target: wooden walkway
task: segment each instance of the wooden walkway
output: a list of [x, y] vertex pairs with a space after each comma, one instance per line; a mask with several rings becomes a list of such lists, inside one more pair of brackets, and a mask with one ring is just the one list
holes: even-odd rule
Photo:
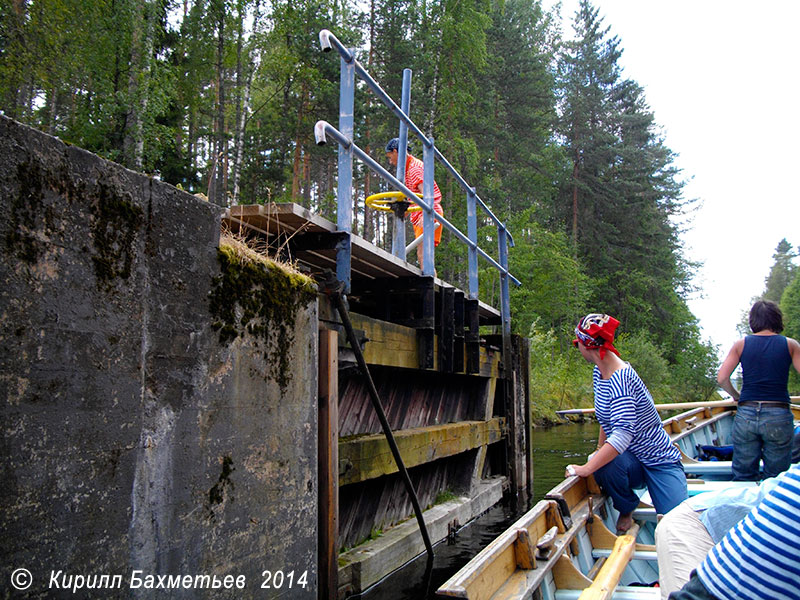
[[[245, 205], [228, 208], [222, 220], [231, 231], [252, 231], [267, 236], [273, 249], [281, 248], [288, 252], [289, 256], [309, 270], [312, 275], [321, 276], [325, 269], [336, 270], [336, 245], [345, 234], [338, 232], [335, 224], [294, 203], [273, 204], [269, 205]], [[361, 288], [370, 288], [376, 285], [389, 285], [389, 289], [401, 287], [413, 278], [424, 278], [421, 269], [399, 258], [356, 235], [351, 235], [351, 264], [354, 294]], [[499, 310], [479, 301], [480, 325], [499, 325], [501, 317]], [[455, 287], [435, 277], [434, 286], [436, 292]]]

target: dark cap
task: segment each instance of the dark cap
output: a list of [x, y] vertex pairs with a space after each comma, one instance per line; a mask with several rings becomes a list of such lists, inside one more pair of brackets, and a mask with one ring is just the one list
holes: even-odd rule
[[387, 153], [398, 150], [399, 146], [399, 138], [393, 138], [386, 144], [385, 151]]

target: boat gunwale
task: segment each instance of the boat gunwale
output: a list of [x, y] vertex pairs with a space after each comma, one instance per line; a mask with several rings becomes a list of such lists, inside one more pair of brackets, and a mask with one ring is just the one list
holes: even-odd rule
[[[487, 600], [502, 591], [504, 587], [523, 585], [525, 595], [536, 590], [547, 575], [551, 573], [560, 559], [589, 521], [589, 497], [596, 497], [587, 490], [583, 501], [574, 507], [571, 526], [559, 532], [548, 558], [537, 560], [536, 568], [523, 570], [516, 567], [515, 548], [521, 530], [527, 530], [533, 540], [539, 539], [540, 534], [533, 534], [531, 528], [537, 525], [539, 520], [545, 519], [544, 532], [549, 528], [548, 512], [553, 511], [559, 514], [557, 502], [552, 499], [543, 499], [485, 547], [463, 568], [438, 588], [437, 595], [445, 597], [471, 598], [481, 600]], [[486, 566], [486, 560], [491, 558], [493, 563], [507, 553], [511, 553], [504, 561], [515, 566], [513, 571], [500, 565], [499, 571], [509, 571], [509, 574], [501, 585], [488, 596], [481, 595], [479, 590], [476, 595], [470, 595], [470, 587], [477, 585], [483, 577], [491, 578], [492, 573], [488, 571], [494, 564]], [[482, 570], [468, 570], [467, 567], [474, 562]]]
[[[535, 592], [558, 562], [582, 530], [588, 530], [589, 514], [588, 502], [590, 497], [598, 508], [609, 500], [601, 492], [593, 477], [585, 478], [573, 476], [566, 478], [555, 486], [533, 507], [505, 531], [493, 540], [437, 590], [437, 596], [447, 597], [476, 598], [483, 600], [494, 598], [524, 598]], [[571, 526], [556, 537], [555, 548], [546, 561], [540, 561], [535, 569], [521, 569], [517, 567], [513, 552], [521, 528], [528, 528], [540, 519], [546, 518], [547, 502], [552, 502], [555, 510], [560, 513], [557, 502], [562, 498], [572, 517]], [[662, 423], [673, 444], [722, 420], [736, 415], [736, 404], [725, 406], [715, 405], [695, 408], [666, 419]], [[488, 573], [491, 566], [486, 564], [487, 558], [493, 561], [510, 551], [512, 556], [505, 558], [507, 565], [497, 570], [508, 573], [505, 580], [491, 590], [469, 590]], [[794, 418], [800, 419], [800, 405], [790, 404]], [[686, 457], [689, 462], [698, 462], [690, 457]], [[538, 539], [538, 535], [531, 535], [531, 539]], [[514, 563], [513, 572], [508, 566]], [[702, 414], [704, 418], [693, 420]]]

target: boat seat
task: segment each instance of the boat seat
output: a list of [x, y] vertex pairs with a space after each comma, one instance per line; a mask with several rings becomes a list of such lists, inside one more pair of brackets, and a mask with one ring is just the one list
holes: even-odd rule
[[[657, 554], [655, 551], [645, 550], [635, 550], [631, 558], [633, 560], [657, 561]], [[601, 548], [601, 549], [592, 549], [592, 557], [595, 559], [606, 558], [610, 556], [613, 550]]]
[[657, 514], [655, 508], [638, 508], [634, 510], [632, 516], [635, 521], [640, 521], [657, 522]]
[[707, 492], [715, 492], [734, 487], [757, 487], [759, 483], [748, 481], [720, 481], [692, 479], [688, 481], [688, 493], [690, 497]]
[[701, 461], [703, 462], [685, 463], [683, 466], [687, 475], [730, 475], [732, 472], [732, 461]]
[[[660, 600], [660, 588], [652, 587], [626, 586], [620, 586], [613, 592], [612, 600]], [[566, 590], [556, 590], [554, 596], [555, 600], [578, 600], [583, 590], [564, 589]]]

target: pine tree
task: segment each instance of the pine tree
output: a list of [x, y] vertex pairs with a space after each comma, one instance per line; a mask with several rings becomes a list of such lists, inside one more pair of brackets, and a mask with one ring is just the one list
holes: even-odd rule
[[591, 300], [596, 309], [615, 314], [629, 331], [648, 331], [665, 350], [668, 360], [675, 362], [691, 335], [692, 316], [684, 302], [690, 287], [690, 266], [681, 256], [677, 230], [671, 219], [685, 208], [681, 195], [683, 185], [673, 164], [673, 154], [664, 145], [639, 85], [622, 77], [618, 61], [621, 55], [619, 38], [609, 36], [609, 28], [604, 27], [596, 9], [583, 0], [576, 16], [575, 26], [577, 40], [568, 43], [561, 63], [563, 104], [560, 131], [566, 141], [567, 153], [572, 160], [572, 177], [562, 189], [563, 216], [577, 255], [594, 281], [595, 292]]
[[769, 274], [765, 280], [765, 290], [762, 297], [765, 300], [769, 300], [777, 303], [781, 303], [781, 298], [784, 291], [795, 276], [798, 269], [792, 262], [797, 255], [791, 244], [784, 238], [779, 243], [773, 256], [774, 262]]

